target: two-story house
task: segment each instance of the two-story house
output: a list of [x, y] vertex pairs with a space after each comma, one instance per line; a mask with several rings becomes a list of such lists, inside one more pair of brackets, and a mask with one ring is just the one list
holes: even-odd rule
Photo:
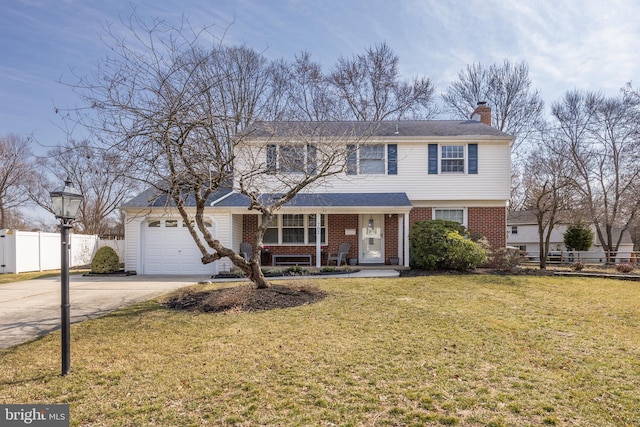
[[[392, 264], [409, 265], [409, 232], [412, 222], [429, 219], [445, 219], [458, 221], [474, 232], [485, 236], [494, 248], [506, 247], [506, 219], [510, 188], [510, 147], [514, 137], [490, 127], [491, 109], [481, 104], [476, 111], [478, 120], [385, 121], [377, 123], [348, 122], [353, 129], [374, 129], [364, 144], [350, 143], [345, 171], [299, 194], [282, 208], [264, 237], [264, 244], [269, 246], [268, 256], [288, 254], [301, 255], [300, 261], [316, 266], [325, 265], [325, 253], [336, 251], [342, 242], [350, 243], [349, 258], [361, 265]], [[231, 269], [229, 259], [222, 259], [210, 265], [201, 265], [199, 254], [179, 215], [147, 191], [124, 204], [127, 219], [125, 268], [143, 274], [175, 274], [196, 273], [213, 274]], [[256, 211], [248, 210], [249, 200], [229, 187], [219, 190], [206, 209], [206, 218], [213, 233], [223, 244], [237, 251], [242, 242], [251, 240], [257, 229], [259, 217]], [[258, 126], [251, 134], [251, 144], [261, 146], [265, 164], [274, 166], [273, 179], [286, 172], [277, 165], [291, 155], [307, 161], [313, 153], [289, 136], [296, 132], [277, 132], [304, 124], [288, 122]], [[343, 133], [346, 122], [323, 123], [324, 132]], [[271, 260], [263, 257], [263, 263], [271, 264]]]

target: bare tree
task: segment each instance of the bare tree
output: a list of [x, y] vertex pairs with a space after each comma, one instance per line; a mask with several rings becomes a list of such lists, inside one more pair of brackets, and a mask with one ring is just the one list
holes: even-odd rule
[[479, 63], [470, 65], [458, 73], [458, 80], [451, 84], [442, 97], [448, 111], [456, 117], [468, 119], [470, 112], [474, 110], [478, 101], [485, 101], [492, 107], [492, 126], [501, 131], [514, 135], [516, 139], [512, 148], [514, 152], [533, 133], [539, 129], [544, 107], [544, 103], [537, 90], [532, 90], [528, 65], [524, 62], [513, 64], [506, 59], [502, 64], [493, 64], [487, 68]]
[[342, 107], [339, 111], [347, 116], [339, 118], [363, 121], [395, 120], [411, 118], [416, 119], [426, 119], [432, 117], [435, 113], [434, 94], [435, 88], [430, 79], [425, 77], [416, 77], [410, 82], [401, 80], [398, 69], [399, 58], [385, 42], [373, 47], [369, 47], [364, 54], [357, 55], [350, 59], [344, 57], [340, 58], [330, 74], [329, 80]]
[[281, 61], [276, 64], [277, 70], [275, 77], [282, 79], [282, 90], [277, 92], [282, 93], [285, 105], [282, 119], [309, 121], [319, 121], [336, 119], [342, 116], [330, 83], [323, 71], [320, 63], [312, 61], [310, 52], [304, 51], [294, 57], [292, 62]]
[[[112, 37], [110, 46], [112, 54], [93, 75], [80, 81], [74, 88], [93, 112], [82, 121], [92, 130], [100, 130], [104, 148], [120, 152], [124, 163], [136, 164], [138, 178], [156, 189], [156, 194], [178, 210], [191, 236], [202, 254], [201, 261], [206, 264], [226, 257], [245, 272], [258, 288], [269, 286], [262, 273], [259, 260], [263, 234], [278, 209], [302, 191], [344, 170], [347, 157], [347, 136], [352, 143], [362, 139], [363, 131], [355, 135], [351, 129], [344, 132], [344, 138], [326, 133], [320, 121], [303, 129], [296, 126], [272, 129], [267, 125], [252, 125], [259, 119], [271, 119], [276, 109], [272, 94], [280, 87], [281, 79], [274, 79], [274, 68], [260, 55], [248, 48], [215, 44], [203, 49], [202, 43], [213, 38], [208, 28], [194, 32], [190, 27], [174, 28], [159, 20], [147, 25], [134, 15], [127, 27], [134, 41]], [[212, 235], [204, 220], [205, 209], [220, 192], [232, 189], [246, 197], [248, 208], [262, 213], [262, 221], [254, 240], [255, 255], [247, 261]], [[273, 145], [277, 142], [280, 152], [267, 154]]]
[[19, 207], [29, 200], [28, 194], [27, 190], [35, 185], [36, 182], [34, 174], [34, 170], [31, 165], [31, 153], [29, 147], [29, 140], [18, 135], [10, 133], [0, 137], [0, 229], [6, 228], [9, 223], [15, 223], [15, 221], [9, 221], [8, 215], [10, 212], [15, 216]]
[[[638, 99], [624, 92], [619, 98], [607, 98], [600, 94], [591, 92], [570, 91], [558, 102], [552, 105], [552, 112], [558, 128], [558, 141], [557, 154], [569, 157], [572, 164], [574, 187], [581, 195], [582, 203], [596, 229], [596, 233], [606, 253], [608, 262], [614, 262], [622, 236], [638, 214], [640, 207], [637, 185], [640, 174], [640, 147], [637, 142], [638, 138], [638, 110], [640, 106]], [[616, 237], [613, 232], [613, 228], [620, 228], [622, 232]]]
[[546, 134], [541, 137], [543, 143], [538, 146], [537, 150], [529, 154], [524, 164], [526, 172], [523, 177], [524, 189], [524, 208], [534, 213], [538, 227], [540, 260], [539, 265], [541, 269], [546, 269], [547, 255], [549, 253], [551, 233], [556, 226], [566, 220], [571, 204], [571, 187], [572, 183], [570, 163], [566, 157], [557, 155], [553, 145], [553, 136]]
[[[70, 139], [66, 144], [53, 148], [47, 152], [47, 156], [38, 160], [39, 166], [46, 170], [60, 182], [70, 179], [78, 190], [83, 194], [84, 198], [78, 213], [77, 223], [82, 231], [89, 234], [105, 235], [117, 220], [116, 210], [125, 200], [134, 195], [138, 187], [138, 182], [131, 178], [135, 166], [122, 157], [118, 150], [107, 150], [93, 145], [87, 140], [78, 141]], [[45, 174], [41, 174], [39, 179], [44, 185], [38, 186], [41, 190], [31, 194], [33, 200], [39, 205], [48, 211], [53, 212], [49, 195], [45, 188], [51, 189], [56, 186]]]

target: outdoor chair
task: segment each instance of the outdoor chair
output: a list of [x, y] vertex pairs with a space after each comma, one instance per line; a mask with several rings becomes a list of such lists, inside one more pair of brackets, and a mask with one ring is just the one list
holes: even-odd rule
[[342, 262], [347, 263], [347, 256], [350, 249], [350, 243], [346, 242], [342, 242], [339, 246], [338, 252], [332, 253], [328, 253], [327, 261], [327, 265], [332, 261], [336, 261], [336, 266], [340, 266]]
[[251, 244], [250, 244], [246, 242], [242, 242], [240, 245], [240, 254], [244, 259], [248, 261], [253, 255], [253, 250]]

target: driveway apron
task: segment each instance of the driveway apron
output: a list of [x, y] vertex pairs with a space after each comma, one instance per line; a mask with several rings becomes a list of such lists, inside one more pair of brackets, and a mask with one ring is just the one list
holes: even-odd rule
[[[13, 346], [47, 334], [61, 327], [61, 288], [60, 277], [50, 277], [0, 285], [0, 349]], [[70, 302], [71, 322], [75, 323], [100, 316], [114, 310], [136, 302], [145, 301], [179, 288], [200, 282], [209, 278], [202, 276], [148, 276], [105, 277], [70, 275]]]

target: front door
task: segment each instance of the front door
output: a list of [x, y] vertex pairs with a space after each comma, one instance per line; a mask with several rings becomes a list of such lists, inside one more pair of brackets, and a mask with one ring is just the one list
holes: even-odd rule
[[384, 216], [381, 214], [360, 215], [360, 245], [359, 252], [360, 256], [359, 263], [384, 263]]

